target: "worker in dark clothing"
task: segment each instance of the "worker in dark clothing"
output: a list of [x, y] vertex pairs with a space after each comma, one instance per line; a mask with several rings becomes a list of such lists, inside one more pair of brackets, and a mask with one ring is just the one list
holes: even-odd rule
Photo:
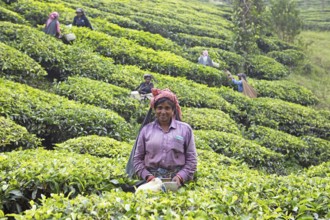
[[144, 76], [145, 82], [141, 83], [138, 88], [135, 89], [141, 94], [147, 94], [151, 93], [151, 90], [154, 86], [152, 82], [151, 81], [152, 75], [148, 74], [145, 74]]
[[91, 29], [92, 31], [93, 29], [93, 28], [89, 21], [85, 15], [84, 11], [80, 8], [79, 7], [76, 11], [76, 15], [77, 14], [74, 18], [73, 22], [73, 26], [83, 27], [87, 27]]

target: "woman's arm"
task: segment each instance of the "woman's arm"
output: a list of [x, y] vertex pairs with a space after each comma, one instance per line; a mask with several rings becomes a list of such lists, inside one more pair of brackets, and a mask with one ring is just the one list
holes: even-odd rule
[[76, 20], [77, 17], [75, 15], [72, 25], [75, 26], [77, 25]]
[[145, 129], [142, 129], [140, 133], [138, 138], [136, 150], [133, 159], [133, 164], [137, 175], [143, 179], [146, 179], [147, 176], [151, 175], [151, 174], [146, 168], [144, 161], [146, 152], [145, 149], [145, 142], [144, 137]]
[[236, 80], [233, 78], [232, 77], [232, 82], [237, 85], [242, 85], [242, 80]]
[[185, 145], [186, 149], [185, 150], [185, 164], [183, 167], [177, 174], [178, 175], [182, 178], [183, 182], [185, 182], [189, 180], [192, 180], [197, 167], [197, 155], [195, 143], [194, 138], [194, 136], [191, 128], [189, 126], [189, 139]]
[[90, 28], [92, 31], [93, 29], [93, 28], [90, 22], [86, 16], [85, 15], [86, 26]]

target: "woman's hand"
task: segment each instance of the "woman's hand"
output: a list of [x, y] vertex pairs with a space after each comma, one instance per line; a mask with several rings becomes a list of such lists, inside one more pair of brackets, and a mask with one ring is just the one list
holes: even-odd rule
[[176, 175], [177, 176], [173, 177], [172, 181], [177, 183], [178, 186], [181, 186], [183, 184], [183, 180], [180, 176]]

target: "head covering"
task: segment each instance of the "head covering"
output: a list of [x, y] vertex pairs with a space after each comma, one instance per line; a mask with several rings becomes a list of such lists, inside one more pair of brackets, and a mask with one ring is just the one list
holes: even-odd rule
[[150, 74], [144, 74], [143, 78], [145, 79], [149, 77], [150, 78], [152, 78], [152, 75]]
[[84, 12], [82, 8], [77, 8], [76, 11], [76, 13], [80, 13], [84, 14]]
[[53, 12], [51, 13], [50, 13], [49, 17], [46, 23], [46, 26], [48, 26], [53, 20], [58, 19], [59, 15], [59, 13], [57, 12]]
[[240, 74], [237, 74], [237, 76], [242, 78], [246, 81], [247, 81], [246, 77], [247, 79], [246, 74], [242, 73], [238, 73]]
[[175, 94], [168, 89], [161, 90], [156, 88], [153, 88], [151, 89], [153, 96], [150, 103], [150, 107], [153, 108], [154, 108], [155, 103], [160, 99], [163, 98], [167, 98], [175, 104], [176, 108], [176, 115], [180, 121], [182, 117], [182, 114], [180, 106], [177, 98]]
[[208, 51], [206, 50], [203, 51], [203, 56], [208, 56]]

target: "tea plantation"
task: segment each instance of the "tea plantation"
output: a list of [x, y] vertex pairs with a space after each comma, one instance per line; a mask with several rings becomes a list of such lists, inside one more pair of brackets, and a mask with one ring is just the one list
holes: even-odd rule
[[[259, 38], [257, 51], [246, 58], [232, 51], [233, 25], [230, 19], [232, 9], [226, 4], [214, 5], [200, 1], [166, 0], [143, 1], [137, 0], [124, 1], [116, 0], [47, 0], [43, 1], [27, 0], [0, 0], [0, 219], [245, 219], [330, 219], [330, 110], [314, 108], [319, 101], [312, 91], [286, 80], [293, 68], [299, 67], [306, 57], [300, 48], [271, 37]], [[133, 193], [129, 190], [138, 180], [128, 178], [125, 172], [126, 163], [140, 126], [149, 107], [147, 101], [140, 102], [129, 97], [131, 92], [143, 81], [143, 75], [148, 73], [155, 77], [154, 85], [162, 89], [169, 88], [176, 93], [182, 107], [183, 120], [193, 127], [198, 156], [198, 165], [196, 178], [174, 193]], [[239, 71], [243, 62], [249, 63], [247, 74], [249, 82], [258, 91], [258, 98], [251, 99], [237, 92], [222, 70], [228, 69], [234, 73]], [[42, 30], [49, 13], [59, 11], [62, 34], [73, 33], [78, 37], [72, 44], [65, 44], [59, 39], [45, 34]], [[76, 8], [83, 8], [95, 30], [65, 26], [72, 23]], [[205, 48], [220, 68], [205, 67], [197, 64], [198, 57]]]

